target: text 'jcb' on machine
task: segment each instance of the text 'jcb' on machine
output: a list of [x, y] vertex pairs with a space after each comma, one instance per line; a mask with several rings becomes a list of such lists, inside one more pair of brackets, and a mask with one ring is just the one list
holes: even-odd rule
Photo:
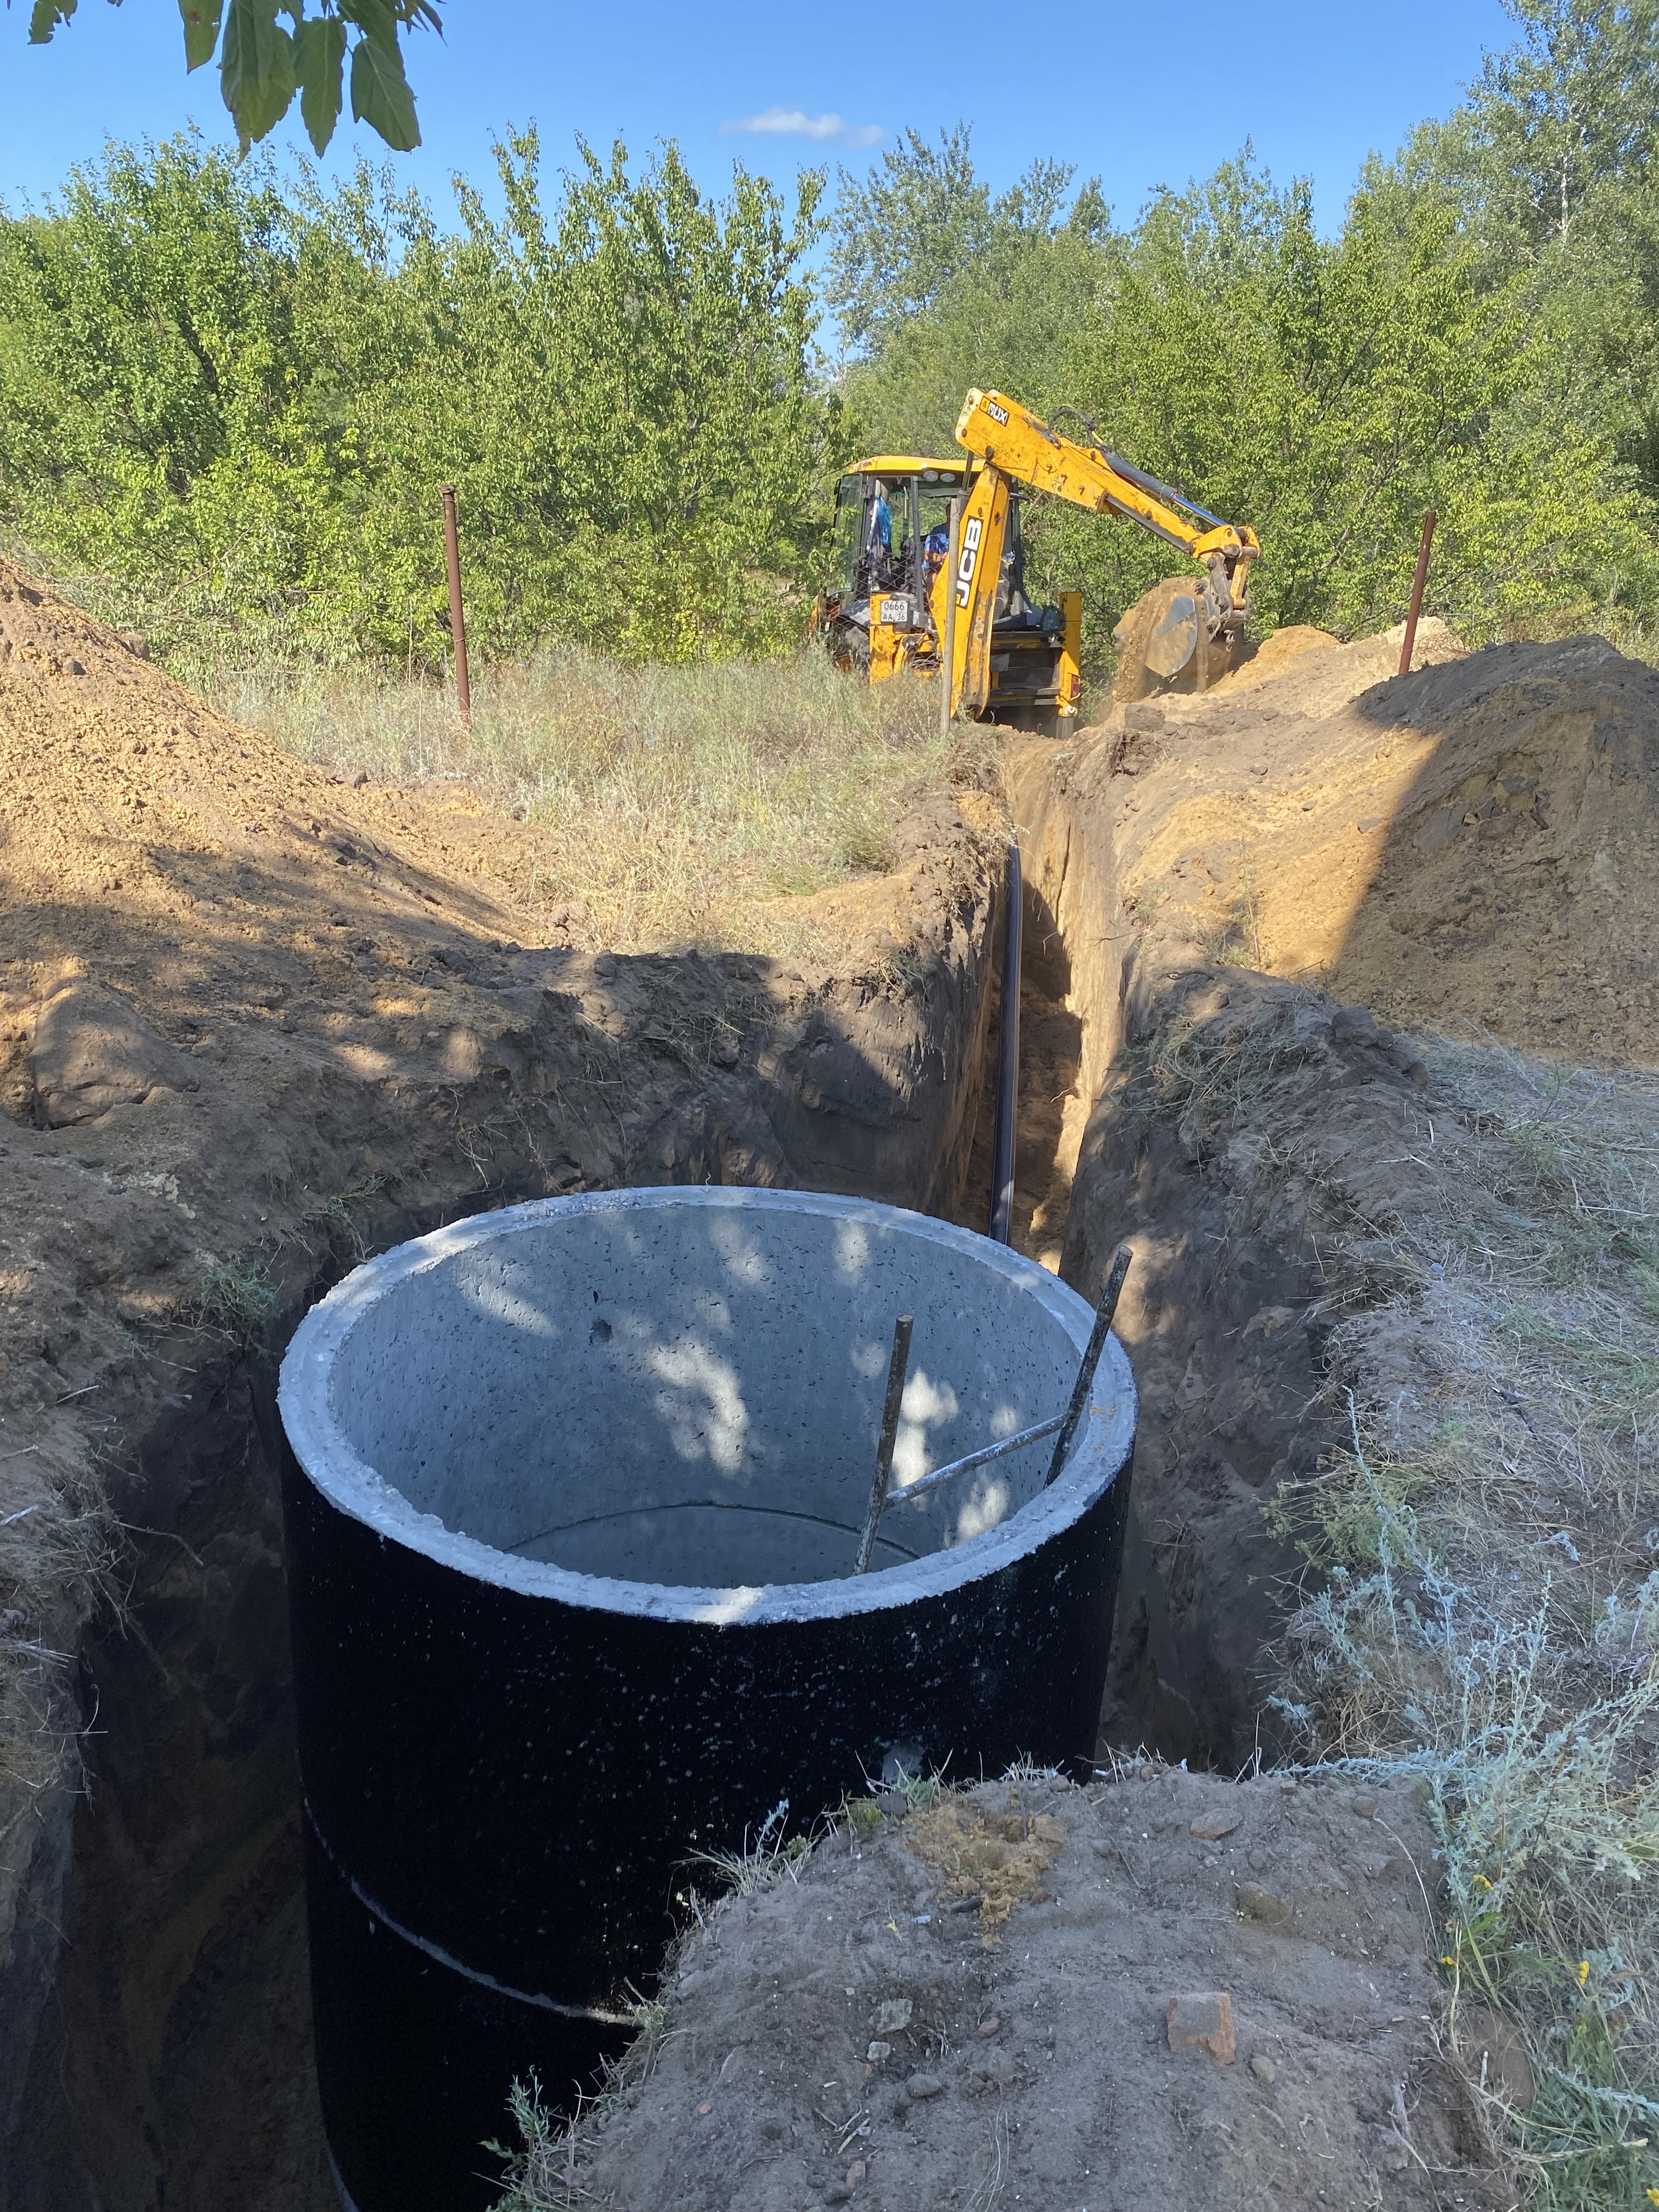
[[820, 599], [815, 620], [838, 661], [878, 683], [906, 669], [937, 675], [947, 629], [947, 570], [951, 501], [963, 500], [955, 569], [951, 711], [1055, 736], [1077, 710], [1080, 690], [1080, 594], [1061, 592], [1058, 605], [1034, 606], [1025, 593], [1019, 501], [1021, 487], [1122, 517], [1182, 550], [1206, 572], [1174, 600], [1142, 647], [1150, 673], [1165, 682], [1194, 662], [1202, 681], [1225, 670], [1249, 615], [1248, 570], [1260, 547], [1252, 530], [1224, 523], [1097, 444], [1066, 438], [1002, 393], [969, 393], [955, 432], [968, 457], [955, 462], [911, 456], [876, 456], [859, 463], [840, 480], [836, 514], [839, 583]]

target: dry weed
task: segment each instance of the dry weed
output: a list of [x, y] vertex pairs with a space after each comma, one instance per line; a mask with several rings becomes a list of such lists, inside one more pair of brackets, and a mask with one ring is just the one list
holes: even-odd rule
[[[1435, 1048], [1436, 1096], [1414, 1155], [1426, 1201], [1391, 1231], [1401, 1276], [1392, 1303], [1348, 1315], [1331, 1340], [1335, 1365], [1352, 1381], [1351, 1444], [1310, 1484], [1281, 1492], [1276, 1511], [1314, 1570], [1287, 1626], [1285, 1715], [1304, 1729], [1311, 1755], [1420, 1777], [1440, 1831], [1451, 1913], [1443, 1953], [1455, 2051], [1461, 2006], [1495, 2009], [1516, 2024], [1535, 2094], [1492, 2105], [1536, 2199], [1561, 2209], [1623, 2206], [1659, 2185], [1659, 1993], [1649, 1970], [1659, 1948], [1659, 1475], [1653, 1444], [1659, 1389], [1652, 1313], [1659, 1234], [1659, 1083], [1549, 1067], [1493, 1048]], [[1384, 1390], [1376, 1352], [1394, 1313], [1428, 1329], [1436, 1374], [1431, 1389]]]
[[766, 1817], [751, 1846], [745, 1834], [742, 1850], [694, 1853], [690, 1863], [709, 1869], [720, 1889], [729, 1895], [747, 1896], [761, 1893], [787, 1879], [795, 1881], [813, 1851], [813, 1838], [799, 1834], [786, 1838], [783, 1832], [789, 1807], [787, 1797]]
[[1279, 1075], [1306, 1059], [1313, 1048], [1299, 1031], [1298, 1012], [1318, 1004], [1310, 994], [1281, 985], [1263, 1000], [1250, 1000], [1231, 1014], [1200, 1010], [1185, 1012], [1160, 1030], [1148, 1045], [1131, 1060], [1125, 1102], [1143, 1101], [1175, 1119], [1194, 1147], [1217, 1126], [1250, 1107]]
[[509, 2094], [509, 2112], [520, 2142], [512, 2149], [494, 2141], [484, 2147], [504, 2162], [505, 2188], [496, 2212], [573, 2212], [598, 2202], [580, 2182], [578, 2170], [595, 2123], [616, 2100], [611, 2086], [592, 2100], [578, 2094], [576, 2110], [568, 2118], [548, 2111], [539, 2080], [532, 2073], [526, 2081], [514, 2081]]
[[0, 1785], [3, 1844], [55, 1789], [82, 1786], [79, 1744], [82, 1718], [72, 1689], [79, 1626], [97, 1610], [120, 1618], [123, 1595], [117, 1578], [121, 1534], [98, 1480], [88, 1471], [47, 1472], [42, 1454], [28, 1453], [39, 1473], [27, 1481], [7, 1486], [8, 1510], [0, 1520]]
[[622, 951], [707, 940], [807, 960], [836, 951], [777, 902], [891, 865], [890, 831], [910, 792], [927, 785], [994, 778], [994, 742], [974, 728], [939, 739], [935, 692], [908, 680], [873, 688], [851, 681], [815, 652], [757, 663], [631, 667], [562, 647], [479, 675], [471, 738], [459, 728], [450, 693], [435, 684], [364, 672], [246, 669], [224, 672], [208, 685], [218, 705], [302, 757], [394, 782], [464, 782], [543, 833], [515, 894], [532, 918], [574, 913], [586, 934]]

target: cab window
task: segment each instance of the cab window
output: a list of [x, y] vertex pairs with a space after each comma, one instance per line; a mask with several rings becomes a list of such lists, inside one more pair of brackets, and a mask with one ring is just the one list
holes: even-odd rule
[[864, 538], [866, 483], [862, 477], [849, 475], [841, 479], [837, 487], [834, 535], [836, 574], [839, 576], [843, 592], [849, 597], [857, 597], [860, 590], [860, 569]]

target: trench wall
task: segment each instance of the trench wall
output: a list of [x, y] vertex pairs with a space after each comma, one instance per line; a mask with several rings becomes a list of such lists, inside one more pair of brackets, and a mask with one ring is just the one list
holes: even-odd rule
[[1194, 949], [1156, 945], [1140, 927], [1122, 857], [1121, 832], [1133, 817], [1133, 786], [1114, 727], [1065, 747], [1020, 744], [1011, 761], [1011, 786], [1027, 887], [1028, 953], [1050, 996], [1066, 991], [1081, 1024], [1079, 1087], [1091, 1106], [1073, 1182], [1060, 1272], [1092, 1299], [1119, 1243], [1128, 1239], [1136, 1257], [1115, 1324], [1133, 1359], [1141, 1412], [1104, 1725], [1105, 1740], [1207, 1765], [1236, 1766], [1276, 1747], [1267, 1650], [1279, 1622], [1275, 1596], [1297, 1560], [1269, 1532], [1263, 1510], [1278, 1483], [1310, 1472], [1334, 1434], [1317, 1329], [1303, 1322], [1322, 1289], [1314, 1237], [1292, 1208], [1269, 1216], [1242, 1197], [1230, 1166], [1163, 1109], [1140, 1078], [1153, 1049], [1177, 1023], [1252, 1018], [1263, 979], [1210, 964]]

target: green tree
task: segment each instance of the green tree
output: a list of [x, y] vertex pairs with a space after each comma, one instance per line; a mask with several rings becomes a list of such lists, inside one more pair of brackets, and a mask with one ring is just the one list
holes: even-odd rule
[[1488, 57], [1468, 100], [1443, 124], [1425, 125], [1415, 137], [1407, 160], [1442, 185], [1454, 189], [1482, 225], [1499, 232], [1510, 252], [1538, 253], [1569, 237], [1608, 182], [1626, 191], [1648, 182], [1659, 106], [1659, 0], [1506, 0], [1522, 32], [1516, 46]]
[[994, 199], [975, 170], [970, 149], [971, 126], [961, 121], [931, 147], [914, 129], [904, 131], [902, 143], [886, 150], [862, 183], [842, 172], [827, 270], [826, 300], [838, 315], [844, 348], [875, 351], [914, 319], [935, 308], [954, 283], [987, 252], [1009, 238], [1033, 239], [1048, 235], [1060, 219], [1073, 173], [1070, 167], [1045, 159], [1035, 160], [1010, 191]]
[[1659, 494], [1659, 184], [1653, 159], [1659, 122], [1659, 0], [1511, 0], [1522, 34], [1516, 46], [1490, 58], [1466, 100], [1445, 120], [1419, 127], [1393, 164], [1373, 163], [1364, 183], [1375, 197], [1401, 205], [1416, 192], [1449, 195], [1480, 254], [1481, 281], [1494, 286], [1524, 282], [1534, 362], [1540, 375], [1526, 404], [1567, 423], [1596, 423], [1611, 437], [1619, 457], [1650, 495]]
[[[1315, 622], [1349, 635], [1383, 626], [1402, 611], [1421, 514], [1431, 505], [1441, 514], [1434, 603], [1474, 637], [1605, 616], [1615, 597], [1645, 611], [1656, 586], [1637, 498], [1601, 430], [1533, 403], [1549, 387], [1551, 334], [1529, 320], [1524, 285], [1485, 283], [1480, 254], [1445, 196], [1418, 195], [1401, 221], [1361, 191], [1333, 241], [1317, 238], [1305, 185], [1279, 191], [1247, 164], [1231, 164], [1200, 191], [1155, 201], [1132, 240], [1121, 277], [1074, 351], [1085, 401], [1121, 435], [1125, 450], [1219, 513], [1256, 526], [1265, 548], [1255, 588], [1266, 623]], [[1164, 556], [1147, 543], [1112, 553], [1122, 604], [1164, 568]]]
[[769, 184], [739, 168], [724, 201], [700, 193], [671, 146], [634, 173], [620, 145], [604, 161], [590, 152], [544, 196], [533, 132], [498, 150], [506, 212], [496, 222], [463, 183], [459, 230], [444, 233], [424, 201], [366, 172], [331, 192], [313, 180], [286, 206], [264, 173], [182, 140], [142, 154], [114, 148], [40, 214], [0, 220], [0, 521], [59, 565], [104, 574], [143, 601], [146, 620], [201, 655], [238, 641], [337, 659], [364, 652], [432, 663], [445, 654], [447, 609], [435, 514], [441, 483], [461, 489], [471, 613], [484, 651], [514, 651], [549, 635], [581, 640], [633, 656], [684, 657], [763, 648], [799, 631], [816, 574], [827, 493], [851, 441], [844, 406], [815, 374], [814, 308], [800, 266], [817, 234], [820, 178], [806, 177], [790, 210]]
[[[791, 587], [814, 574], [827, 483], [847, 456], [851, 434], [841, 404], [812, 374], [813, 307], [799, 265], [817, 234], [818, 177], [803, 178], [792, 213], [766, 182], [738, 167], [726, 202], [700, 193], [671, 145], [632, 177], [621, 145], [605, 161], [586, 148], [551, 209], [544, 205], [538, 141], [532, 131], [497, 149], [505, 210], [498, 223], [463, 185], [460, 234], [442, 237], [415, 202], [398, 210], [395, 248], [374, 243], [368, 192], [313, 207], [302, 270], [307, 327], [327, 330], [345, 366], [314, 388], [333, 417], [347, 403], [378, 493], [350, 526], [365, 603], [381, 605], [389, 648], [410, 622], [430, 649], [443, 609], [429, 519], [437, 482], [454, 480], [463, 498], [478, 621], [498, 646], [556, 634], [633, 655], [675, 658], [768, 646], [799, 626], [804, 612]], [[370, 289], [363, 273], [378, 264], [386, 274]]]
[[68, 566], [105, 570], [125, 585], [166, 591], [166, 579], [204, 608], [274, 606], [302, 572], [306, 511], [325, 490], [332, 462], [313, 447], [294, 411], [296, 368], [289, 220], [267, 177], [180, 141], [145, 155], [112, 148], [100, 168], [74, 170], [51, 215], [0, 222], [0, 515]]
[[[1425, 180], [1407, 191], [1383, 172], [1355, 197], [1334, 240], [1317, 236], [1305, 184], [1280, 190], [1246, 156], [1185, 193], [1159, 192], [1128, 234], [1114, 234], [1087, 209], [1040, 236], [990, 246], [851, 372], [847, 386], [879, 447], [919, 428], [938, 436], [968, 384], [1000, 384], [1048, 414], [1074, 404], [1096, 422], [1103, 441], [1229, 519], [1253, 525], [1264, 540], [1255, 591], [1263, 623], [1315, 622], [1349, 634], [1384, 625], [1401, 612], [1423, 508], [1434, 504], [1443, 517], [1433, 602], [1475, 635], [1624, 614], [1644, 619], [1656, 591], [1645, 504], [1602, 421], [1577, 412], [1564, 324], [1536, 313], [1526, 275], [1498, 272], [1452, 191]], [[1069, 585], [1085, 592], [1086, 635], [1096, 665], [1119, 613], [1173, 565], [1168, 549], [1133, 528], [1060, 506], [1033, 503], [1028, 511], [1028, 574], [1048, 593]]]
[[850, 406], [879, 429], [878, 442], [891, 450], [952, 453], [954, 427], [969, 388], [1008, 389], [1042, 412], [1072, 396], [1064, 386], [1068, 348], [1115, 262], [1118, 249], [1093, 187], [1086, 187], [1071, 216], [1050, 228], [995, 228], [969, 270], [945, 288], [931, 309], [896, 325], [876, 349], [848, 368], [844, 385]]

